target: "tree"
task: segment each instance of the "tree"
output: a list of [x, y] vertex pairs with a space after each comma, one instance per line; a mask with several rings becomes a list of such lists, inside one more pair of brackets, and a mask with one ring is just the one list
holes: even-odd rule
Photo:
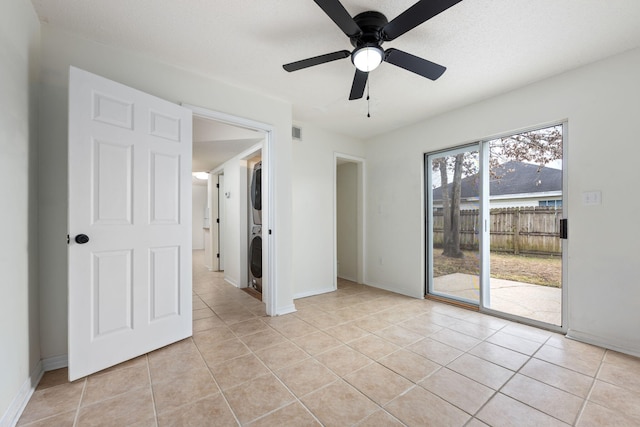
[[460, 207], [462, 172], [465, 153], [462, 153], [455, 156], [452, 167], [453, 169], [453, 179], [451, 185], [451, 192], [449, 188], [448, 176], [450, 168], [446, 157], [438, 159], [437, 167], [440, 171], [442, 193], [444, 224], [443, 256], [458, 258], [464, 257], [463, 253], [460, 249]]
[[[460, 248], [460, 210], [462, 178], [478, 174], [479, 170], [478, 151], [468, 151], [454, 156], [442, 157], [434, 160], [432, 164], [432, 171], [439, 172], [443, 206], [444, 224], [443, 255], [448, 257], [462, 258], [464, 255]], [[508, 161], [528, 162], [538, 164], [538, 171], [554, 160], [562, 159], [562, 125], [531, 131], [489, 141], [489, 172], [492, 179], [500, 179], [503, 175], [499, 175], [500, 165]], [[503, 174], [510, 171], [502, 171]]]

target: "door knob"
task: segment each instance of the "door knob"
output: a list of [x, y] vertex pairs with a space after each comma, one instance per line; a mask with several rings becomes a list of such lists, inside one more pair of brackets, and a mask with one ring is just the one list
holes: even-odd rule
[[79, 244], [84, 244], [88, 242], [89, 242], [89, 238], [87, 235], [83, 234], [78, 234], [80, 235], [75, 236], [75, 242]]

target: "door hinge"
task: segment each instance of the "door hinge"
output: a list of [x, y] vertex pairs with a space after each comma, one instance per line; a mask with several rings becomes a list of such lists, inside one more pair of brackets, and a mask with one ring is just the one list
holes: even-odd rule
[[563, 239], [567, 239], [568, 237], [568, 219], [564, 218], [566, 219], [560, 219], [560, 238]]
[[216, 223], [220, 224], [218, 223], [220, 223], [220, 219], [218, 218], [216, 219]]
[[219, 183], [217, 183], [216, 186], [216, 188], [219, 188]]
[[268, 231], [269, 236], [270, 235], [272, 234], [272, 230], [270, 228]]
[[215, 256], [218, 258], [220, 258], [220, 254], [219, 253]]
[[67, 236], [67, 244], [70, 244], [70, 237], [68, 233]]

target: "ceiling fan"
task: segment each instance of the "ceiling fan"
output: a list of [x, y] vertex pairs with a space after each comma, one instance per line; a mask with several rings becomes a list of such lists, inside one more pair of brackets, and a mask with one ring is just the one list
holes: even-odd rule
[[333, 61], [346, 58], [350, 56], [356, 70], [349, 98], [351, 100], [362, 98], [368, 78], [368, 73], [374, 69], [383, 61], [387, 62], [432, 80], [438, 79], [445, 71], [446, 67], [394, 48], [383, 50], [381, 46], [383, 42], [393, 40], [447, 9], [460, 2], [462, 0], [421, 0], [390, 21], [380, 12], [372, 11], [367, 11], [351, 17], [339, 0], [313, 0], [328, 15], [349, 38], [355, 49], [351, 52], [347, 50], [342, 50], [282, 65], [286, 71], [290, 72]]

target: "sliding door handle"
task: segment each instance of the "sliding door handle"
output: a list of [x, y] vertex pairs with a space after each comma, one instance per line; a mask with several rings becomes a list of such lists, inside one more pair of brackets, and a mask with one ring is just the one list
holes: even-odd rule
[[567, 239], [568, 237], [568, 219], [564, 218], [566, 219], [560, 219], [560, 238], [563, 239]]

